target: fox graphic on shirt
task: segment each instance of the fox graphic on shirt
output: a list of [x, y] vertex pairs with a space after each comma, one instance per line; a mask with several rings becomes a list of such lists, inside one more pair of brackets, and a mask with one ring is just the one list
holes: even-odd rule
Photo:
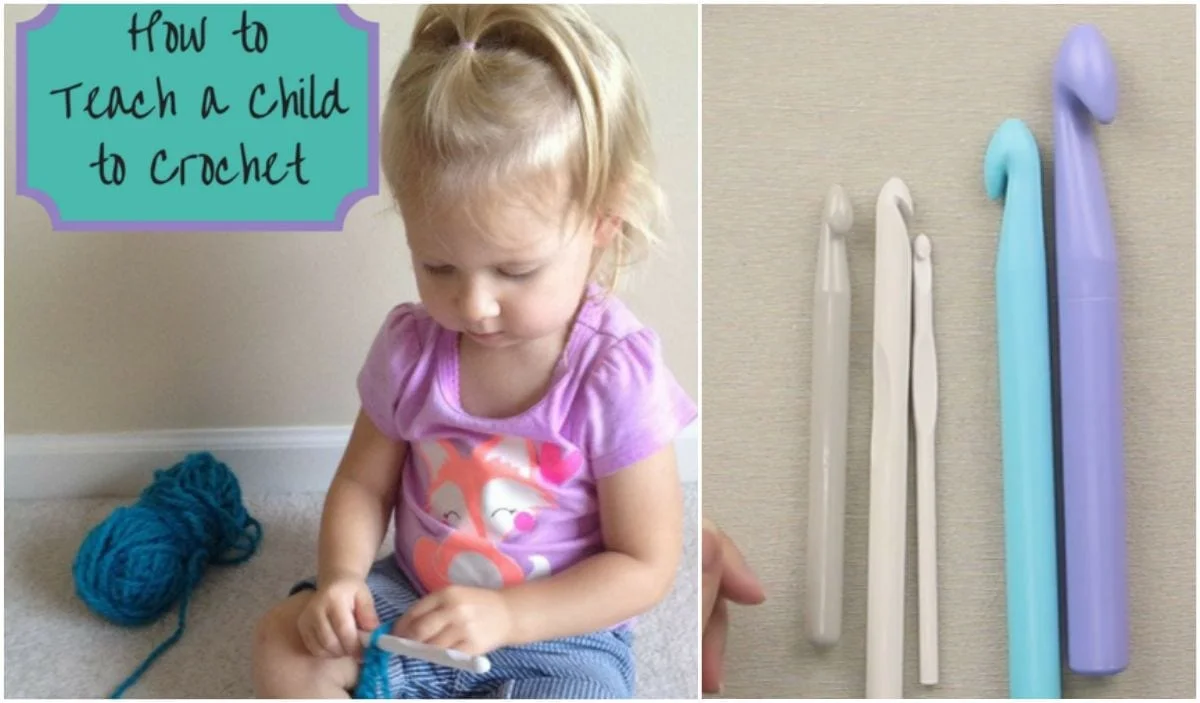
[[417, 538], [411, 559], [418, 578], [432, 592], [453, 584], [497, 589], [550, 574], [549, 560], [536, 554], [527, 557], [531, 567], [528, 571], [498, 548], [498, 543], [537, 531], [539, 513], [556, 505], [550, 486], [559, 486], [579, 472], [583, 459], [577, 451], [565, 454], [558, 445], [509, 436], [494, 436], [463, 451], [462, 443], [439, 439], [414, 443], [427, 474], [426, 512], [452, 529], [441, 542], [427, 535]]

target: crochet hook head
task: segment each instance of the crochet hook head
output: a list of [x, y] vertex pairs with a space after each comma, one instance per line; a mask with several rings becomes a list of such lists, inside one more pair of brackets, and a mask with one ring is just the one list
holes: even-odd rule
[[924, 261], [930, 258], [931, 254], [931, 244], [929, 238], [924, 234], [919, 234], [914, 240], [913, 247], [914, 251], [914, 255], [917, 261]]
[[823, 216], [823, 226], [828, 229], [831, 234], [839, 236], [844, 236], [850, 232], [853, 224], [853, 213], [850, 201], [841, 185], [833, 184], [830, 189], [825, 201]]
[[985, 153], [984, 166], [985, 187], [989, 198], [994, 200], [1002, 197], [1009, 198], [1008, 189], [1011, 181], [1020, 182], [1024, 179], [1040, 188], [1040, 162], [1036, 141], [1027, 126], [1019, 119], [1011, 118], [1004, 121], [996, 130]]
[[835, 184], [830, 187], [824, 203], [819, 231], [817, 268], [814, 283], [816, 296], [824, 293], [844, 296], [848, 302], [850, 285], [845, 240], [853, 225], [853, 215], [851, 201], [841, 186]]
[[1072, 105], [1083, 106], [1099, 123], [1108, 124], [1114, 120], [1117, 107], [1117, 85], [1115, 63], [1107, 43], [1096, 27], [1087, 24], [1074, 27], [1066, 36], [1061, 46], [1054, 68], [1054, 86], [1056, 96], [1065, 99]]
[[904, 181], [897, 177], [893, 177], [887, 181], [881, 189], [877, 204], [877, 211], [888, 205], [894, 205], [896, 210], [900, 213], [901, 219], [907, 229], [907, 221], [913, 214], [913, 201], [909, 190]]

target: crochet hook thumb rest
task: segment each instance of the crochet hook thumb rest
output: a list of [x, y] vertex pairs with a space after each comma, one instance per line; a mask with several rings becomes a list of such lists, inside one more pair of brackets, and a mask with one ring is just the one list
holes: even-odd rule
[[[437, 647], [390, 635], [380, 635], [376, 641], [375, 646], [390, 653], [420, 659], [434, 663], [479, 674], [487, 673], [491, 667], [490, 660], [485, 656], [472, 656], [457, 650]], [[364, 647], [371, 647], [372, 632], [359, 632], [360, 640]]]

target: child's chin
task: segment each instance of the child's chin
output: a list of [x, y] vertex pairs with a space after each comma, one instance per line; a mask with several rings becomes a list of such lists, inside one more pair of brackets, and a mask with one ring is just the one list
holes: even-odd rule
[[484, 335], [480, 335], [468, 332], [462, 333], [469, 338], [475, 343], [482, 347], [495, 348], [510, 346], [520, 342], [504, 332]]

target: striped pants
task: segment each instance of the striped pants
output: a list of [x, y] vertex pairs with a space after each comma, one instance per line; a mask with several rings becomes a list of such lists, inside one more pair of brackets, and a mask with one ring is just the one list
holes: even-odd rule
[[[495, 650], [488, 654], [492, 668], [485, 674], [477, 674], [402, 656], [390, 657], [389, 681], [393, 697], [430, 699], [457, 698], [577, 699], [633, 698], [635, 677], [631, 630], [619, 629]], [[376, 562], [367, 578], [380, 621], [390, 621], [400, 616], [419, 599], [416, 592], [390, 555]], [[314, 581], [308, 580], [295, 585], [292, 592], [315, 587]]]

